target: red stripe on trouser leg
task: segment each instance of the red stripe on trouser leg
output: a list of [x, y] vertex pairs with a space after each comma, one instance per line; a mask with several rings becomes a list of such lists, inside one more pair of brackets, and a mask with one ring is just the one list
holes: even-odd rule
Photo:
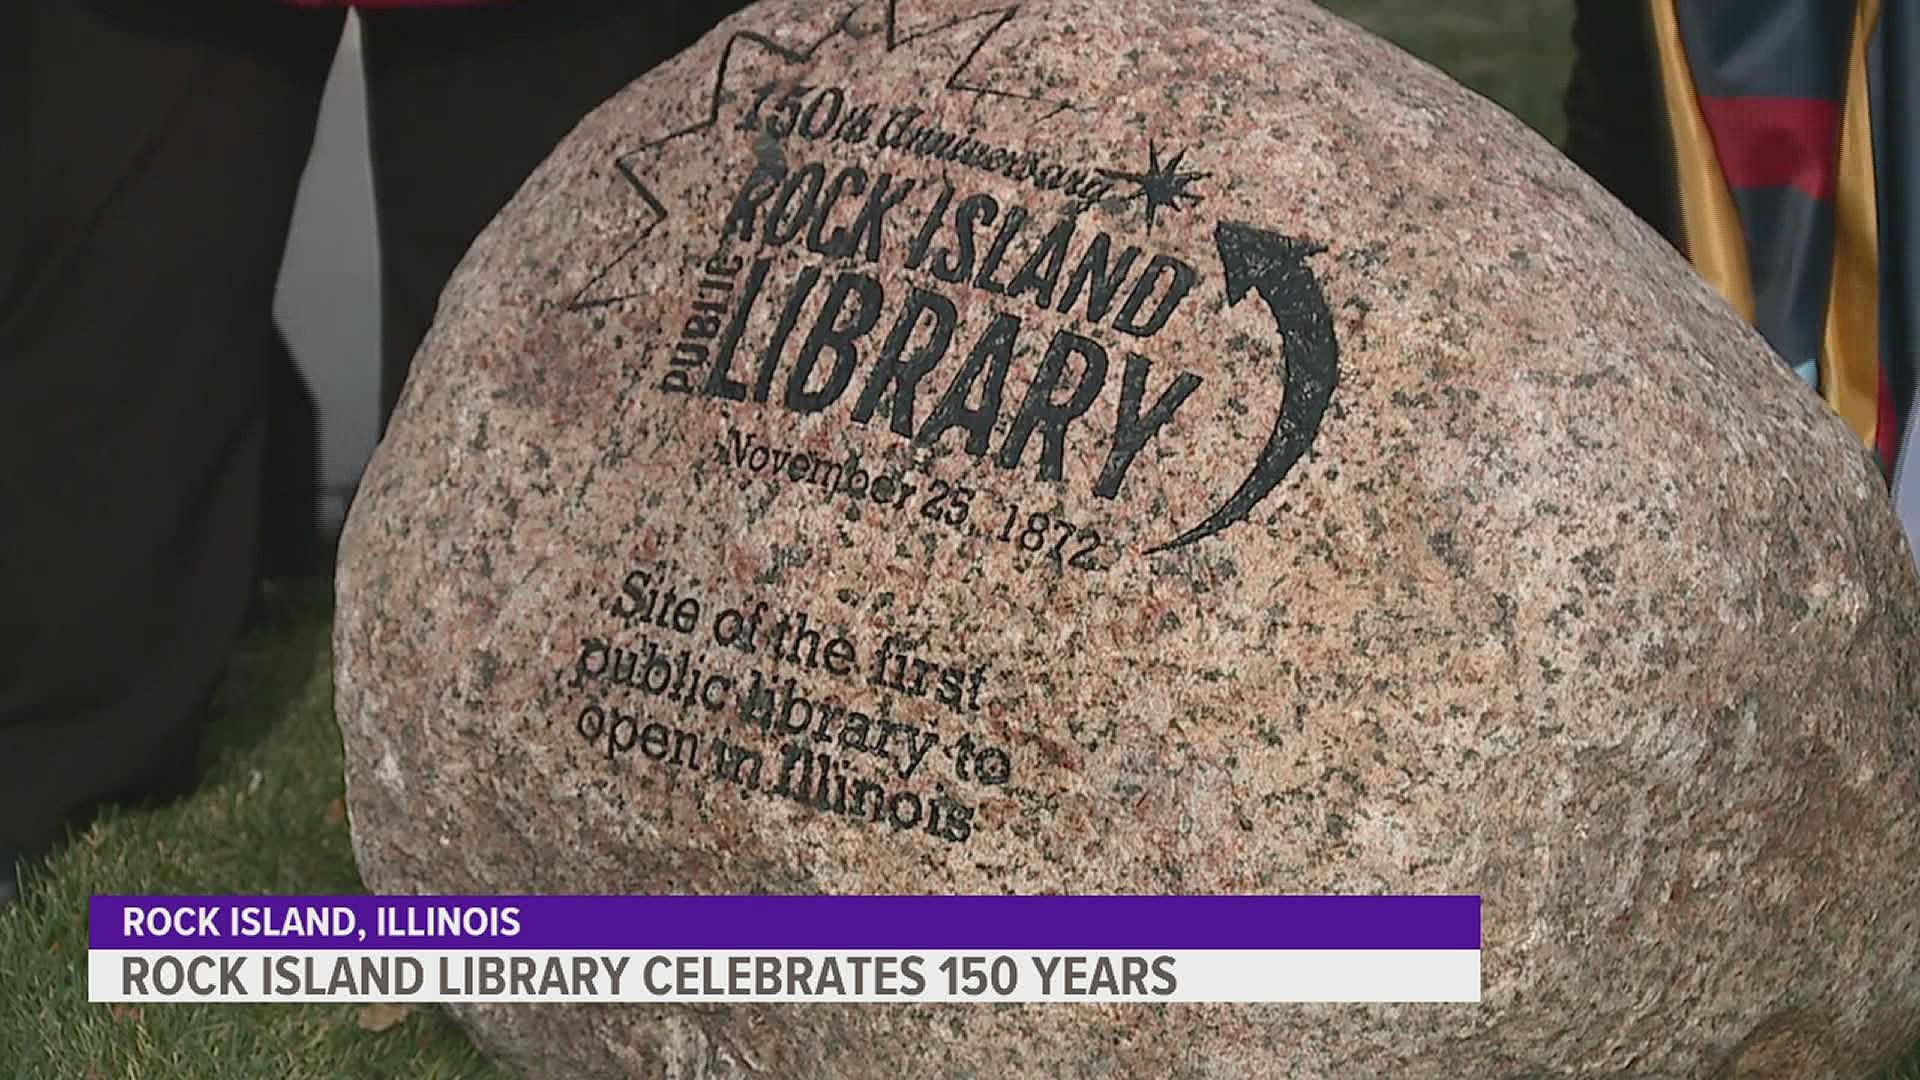
[[1716, 154], [1729, 185], [1735, 188], [1794, 188], [1822, 201], [1831, 199], [1834, 189], [1839, 112], [1838, 103], [1819, 99], [1779, 97], [1713, 97], [1702, 95], [1697, 101], [1713, 138]]

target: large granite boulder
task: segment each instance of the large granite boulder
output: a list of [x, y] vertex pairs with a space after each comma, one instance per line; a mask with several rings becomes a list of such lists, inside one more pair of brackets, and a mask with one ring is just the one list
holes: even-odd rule
[[1878, 477], [1854, 439], [1660, 241], [1520, 124], [1424, 65], [1304, 2], [1047, 0], [1019, 4], [858, 0], [756, 6], [585, 119], [474, 247], [456, 277], [350, 519], [339, 580], [337, 679], [356, 851], [372, 889], [405, 892], [1481, 893], [1486, 899], [1482, 1006], [490, 1007], [458, 1010], [485, 1046], [527, 1074], [553, 1076], [1797, 1076], [1859, 1075], [1920, 1036], [1920, 585]]

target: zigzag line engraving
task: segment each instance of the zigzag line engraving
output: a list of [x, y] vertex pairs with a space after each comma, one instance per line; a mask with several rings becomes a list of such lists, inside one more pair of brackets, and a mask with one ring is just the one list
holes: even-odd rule
[[[848, 9], [826, 32], [803, 48], [790, 48], [753, 29], [732, 32], [722, 49], [703, 117], [614, 158], [615, 168], [644, 205], [650, 217], [629, 242], [568, 301], [566, 309], [575, 313], [607, 306], [632, 298], [633, 293], [605, 294], [600, 288], [615, 271], [623, 266], [671, 213], [639, 173], [638, 162], [675, 140], [705, 132], [717, 124], [726, 98], [726, 87], [736, 49], [750, 46], [791, 66], [808, 65], [821, 48], [838, 37], [855, 37], [850, 28], [855, 17], [874, 0], [867, 0]], [[1074, 108], [1071, 103], [968, 81], [968, 71], [991, 38], [1015, 18], [1021, 7], [1016, 4], [955, 17], [942, 23], [903, 33], [898, 20], [899, 0], [884, 0], [884, 50], [889, 53], [970, 22], [986, 20], [988, 25], [942, 84], [945, 90], [1050, 106], [1042, 121]]]

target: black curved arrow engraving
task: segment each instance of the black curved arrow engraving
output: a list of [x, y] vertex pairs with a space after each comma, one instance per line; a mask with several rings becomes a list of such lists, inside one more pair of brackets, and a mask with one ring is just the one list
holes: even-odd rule
[[1222, 221], [1216, 224], [1215, 236], [1229, 307], [1238, 303], [1250, 290], [1259, 293], [1275, 320], [1284, 345], [1286, 364], [1283, 401], [1271, 435], [1245, 482], [1207, 518], [1170, 541], [1149, 550], [1148, 554], [1181, 548], [1215, 534], [1244, 519], [1281, 482], [1316, 439], [1338, 379], [1338, 347], [1331, 314], [1322, 289], [1307, 260], [1326, 247], [1255, 227]]

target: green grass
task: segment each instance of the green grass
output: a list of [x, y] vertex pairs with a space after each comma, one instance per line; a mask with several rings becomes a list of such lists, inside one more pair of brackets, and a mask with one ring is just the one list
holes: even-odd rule
[[[456, 1026], [436, 1008], [418, 1008], [387, 1028], [356, 1004], [107, 1006], [85, 1001], [86, 903], [92, 893], [323, 893], [360, 891], [344, 823], [339, 740], [332, 719], [327, 653], [329, 598], [324, 583], [276, 589], [263, 620], [237, 653], [209, 732], [207, 780], [196, 796], [163, 809], [109, 811], [57, 856], [20, 905], [0, 917], [0, 1076], [30, 1080], [59, 1078], [332, 1080], [336, 1078], [489, 1078], [502, 1075], [479, 1057]], [[1886, 1080], [1920, 1080], [1919, 1052]]]
[[[0, 1078], [189, 1078], [486, 1077], [497, 1076], [439, 1010], [421, 1007], [392, 1025], [354, 1005], [108, 1007], [85, 1002], [86, 899], [92, 893], [327, 893], [359, 890], [343, 817], [339, 740], [332, 721], [327, 655], [328, 597], [322, 584], [281, 589], [269, 601], [266, 618], [236, 656], [209, 733], [207, 782], [193, 798], [160, 810], [109, 811], [54, 859], [23, 903], [0, 917]], [[1568, 60], [1568, 4], [1563, 0], [1330, 0], [1329, 6], [1440, 65], [1554, 138], [1560, 134], [1559, 100]], [[1920, 1080], [1919, 1050], [1888, 1080]]]
[[1561, 99], [1571, 61], [1572, 0], [1321, 0], [1323, 6], [1361, 25], [1449, 72], [1454, 78], [1492, 99], [1558, 144], [1564, 132]]
[[327, 643], [330, 605], [325, 583], [275, 589], [263, 619], [236, 656], [208, 731], [207, 780], [194, 797], [161, 809], [108, 811], [54, 859], [17, 908], [0, 916], [0, 1078], [295, 1078], [488, 1077], [496, 1075], [443, 1012], [423, 1007], [377, 1032], [383, 1018], [356, 1005], [222, 1005], [106, 1006], [85, 1001], [86, 899], [93, 893], [332, 893], [361, 891], [344, 821], [340, 742], [333, 721]]

